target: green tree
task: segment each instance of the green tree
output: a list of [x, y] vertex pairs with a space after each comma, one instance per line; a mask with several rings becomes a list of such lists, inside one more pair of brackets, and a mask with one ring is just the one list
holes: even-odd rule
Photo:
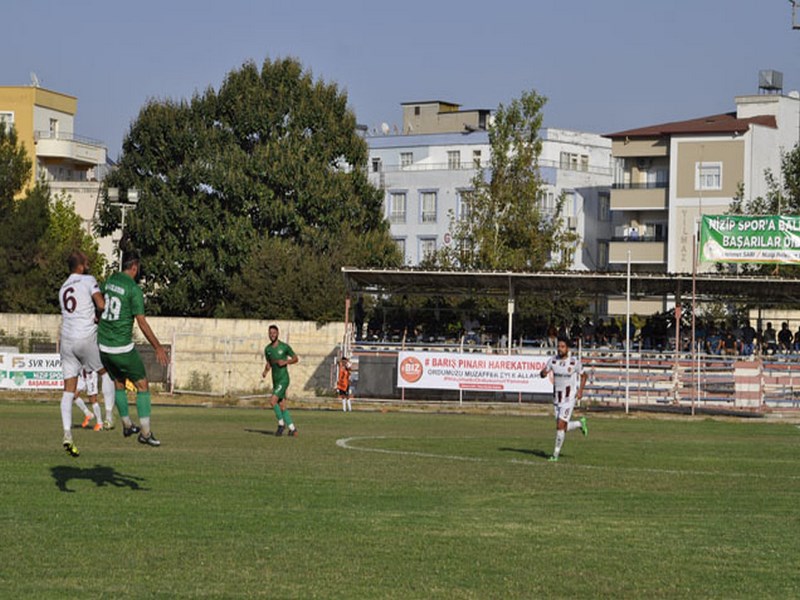
[[32, 164], [12, 129], [8, 133], [0, 127], [0, 232], [0, 312], [57, 312], [59, 307], [57, 295], [58, 288], [68, 274], [67, 257], [73, 250], [80, 249], [88, 254], [96, 272], [102, 272], [103, 260], [92, 237], [83, 229], [80, 217], [76, 214], [69, 199], [64, 196], [56, 198], [52, 204], [49, 186], [42, 180], [17, 199], [29, 177]]
[[538, 163], [543, 145], [539, 137], [543, 116], [542, 109], [547, 99], [529, 90], [506, 106], [501, 104], [496, 111], [493, 125], [489, 129], [491, 156], [488, 170], [479, 169], [472, 183], [473, 190], [465, 196], [466, 214], [457, 220], [451, 215], [453, 244], [439, 251], [433, 262], [449, 268], [491, 270], [536, 271], [546, 267], [565, 268], [571, 260], [570, 248], [577, 242], [577, 236], [565, 230], [561, 216], [564, 197], [560, 198], [553, 214], [547, 214], [540, 209], [544, 185]]
[[[146, 280], [154, 313], [202, 316], [245, 316], [255, 304], [248, 298], [247, 283], [231, 285], [249, 275], [254, 277], [263, 269], [285, 273], [285, 268], [269, 262], [295, 260], [298, 254], [286, 255], [288, 247], [309, 261], [318, 261], [339, 268], [322, 255], [335, 240], [348, 239], [353, 234], [378, 236], [383, 247], [390, 239], [381, 208], [382, 193], [369, 184], [366, 173], [367, 146], [357, 133], [355, 117], [347, 107], [347, 96], [335, 85], [316, 80], [293, 59], [264, 62], [260, 69], [251, 62], [229, 73], [218, 90], [209, 89], [187, 101], [150, 101], [142, 110], [125, 138], [119, 168], [109, 179], [109, 185], [140, 190], [140, 200], [136, 210], [127, 214], [124, 240], [142, 253]], [[100, 231], [107, 234], [119, 226], [119, 213], [106, 203]], [[307, 300], [302, 288], [294, 286], [281, 292], [290, 295], [280, 306]], [[260, 293], [274, 293], [279, 283], [273, 280]], [[342, 301], [327, 292], [323, 298], [334, 305]], [[383, 256], [391, 264], [397, 256]]]

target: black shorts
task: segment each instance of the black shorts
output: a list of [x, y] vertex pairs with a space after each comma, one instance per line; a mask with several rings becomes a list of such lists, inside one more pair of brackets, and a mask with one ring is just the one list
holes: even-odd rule
[[337, 393], [339, 397], [348, 397], [350, 394], [350, 389], [344, 390], [337, 388]]

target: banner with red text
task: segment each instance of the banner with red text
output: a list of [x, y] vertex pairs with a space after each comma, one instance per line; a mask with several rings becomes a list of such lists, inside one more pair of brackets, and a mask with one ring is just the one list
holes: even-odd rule
[[544, 355], [498, 355], [494, 354], [402, 351], [398, 357], [398, 387], [414, 388], [509, 392], [538, 393], [551, 394], [553, 389], [550, 378], [540, 378], [540, 372], [547, 362], [548, 357]]

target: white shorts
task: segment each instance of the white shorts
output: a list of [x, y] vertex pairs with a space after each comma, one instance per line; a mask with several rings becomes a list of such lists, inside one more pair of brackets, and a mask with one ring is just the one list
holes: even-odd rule
[[576, 401], [574, 398], [570, 400], [564, 401], [560, 403], [554, 403], [554, 410], [555, 416], [557, 420], [561, 420], [565, 422], [569, 422], [570, 421], [575, 405]]
[[96, 334], [84, 338], [76, 339], [63, 338], [61, 342], [60, 353], [62, 366], [63, 378], [68, 379], [78, 377], [82, 370], [95, 372], [103, 369], [96, 337]]
[[76, 391], [76, 395], [85, 390], [88, 396], [96, 396], [98, 392], [98, 379], [97, 372], [93, 371], [92, 372], [82, 371], [82, 372], [78, 379]]

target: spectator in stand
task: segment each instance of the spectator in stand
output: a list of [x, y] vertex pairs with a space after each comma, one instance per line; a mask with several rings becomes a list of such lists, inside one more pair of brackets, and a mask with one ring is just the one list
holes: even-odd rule
[[696, 350], [701, 353], [705, 348], [706, 340], [706, 329], [704, 321], [701, 319], [697, 319], [695, 329], [695, 338]]
[[596, 330], [594, 325], [591, 321], [589, 317], [587, 316], [584, 321], [582, 328], [582, 333], [583, 343], [585, 347], [591, 347], [595, 344], [596, 340]]
[[569, 329], [567, 325], [566, 321], [562, 321], [557, 331], [557, 339], [569, 339]]
[[548, 326], [546, 331], [547, 343], [547, 347], [551, 348], [555, 348], [557, 344], [558, 330], [555, 325], [551, 322]]
[[771, 322], [767, 322], [767, 326], [762, 335], [762, 353], [768, 355], [774, 355], [777, 349], [776, 336], [776, 332]]
[[645, 323], [642, 327], [640, 334], [640, 338], [643, 350], [649, 350], [653, 349], [654, 344], [653, 339], [654, 330], [651, 318], [647, 318]]
[[709, 322], [708, 332], [706, 340], [706, 350], [708, 354], [715, 355], [719, 355], [721, 352], [721, 337], [714, 322]]
[[757, 335], [756, 331], [747, 320], [741, 330], [741, 338], [742, 356], [749, 356], [753, 355], [755, 348], [755, 342]]
[[791, 353], [794, 337], [788, 325], [788, 322], [782, 322], [781, 329], [777, 337], [780, 351], [785, 354]]
[[615, 318], [611, 317], [607, 329], [607, 334], [608, 340], [612, 347], [616, 347], [619, 345], [622, 332]]
[[800, 351], [800, 326], [799, 326], [797, 331], [794, 336], [794, 340], [793, 349], [796, 351]]
[[736, 356], [738, 353], [738, 342], [731, 329], [729, 327], [724, 333], [720, 341], [720, 345], [721, 353], [726, 356]]
[[582, 329], [578, 318], [575, 318], [571, 326], [570, 330], [571, 346], [577, 346], [581, 338], [582, 334]]
[[608, 341], [608, 331], [603, 319], [602, 318], [598, 320], [597, 325], [595, 329], [595, 340], [597, 345], [606, 345]]

